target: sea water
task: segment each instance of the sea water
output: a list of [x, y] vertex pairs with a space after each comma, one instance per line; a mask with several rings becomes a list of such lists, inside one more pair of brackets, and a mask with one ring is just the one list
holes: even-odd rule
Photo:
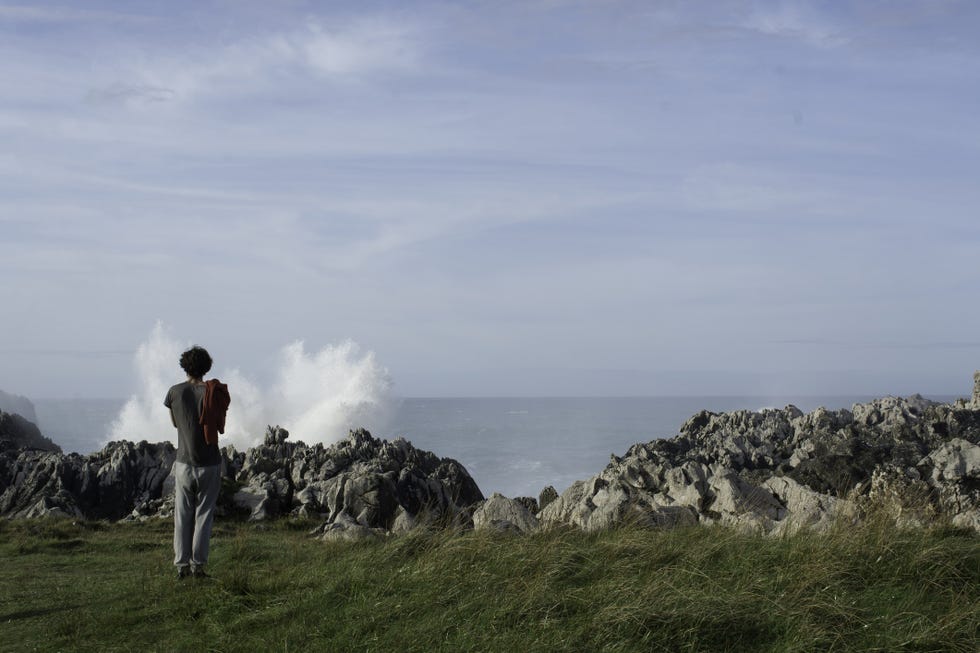
[[[716, 412], [744, 409], [755, 410], [792, 404], [807, 412], [821, 405], [830, 409], [847, 408], [872, 397], [860, 396], [795, 397], [649, 397], [623, 398], [395, 398], [386, 427], [372, 434], [383, 438], [405, 437], [417, 447], [458, 460], [465, 466], [486, 496], [495, 491], [510, 496], [536, 496], [544, 486], [553, 485], [560, 493], [574, 481], [587, 478], [602, 470], [612, 454], [621, 455], [633, 444], [676, 435], [683, 421], [704, 408]], [[39, 399], [34, 401], [41, 431], [69, 452], [89, 453], [101, 449], [126, 401], [121, 399]], [[328, 439], [336, 440], [344, 435], [338, 432]], [[951, 401], [953, 397], [936, 397], [939, 401]]]

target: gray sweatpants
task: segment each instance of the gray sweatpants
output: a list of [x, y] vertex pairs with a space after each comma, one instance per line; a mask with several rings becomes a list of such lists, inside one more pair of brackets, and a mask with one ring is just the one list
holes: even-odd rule
[[191, 566], [195, 568], [203, 568], [208, 559], [209, 547], [215, 504], [219, 493], [221, 480], [220, 465], [199, 467], [177, 462], [174, 467], [175, 483], [174, 536], [175, 565], [179, 567]]

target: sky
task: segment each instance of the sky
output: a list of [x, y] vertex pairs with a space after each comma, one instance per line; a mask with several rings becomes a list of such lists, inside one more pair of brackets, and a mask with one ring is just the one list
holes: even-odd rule
[[0, 389], [36, 397], [123, 397], [135, 386], [134, 354], [159, 322], [176, 338], [208, 347], [217, 361], [260, 377], [271, 372], [284, 347], [301, 340], [311, 352], [351, 340], [385, 367], [401, 396], [884, 394], [969, 393], [980, 358], [980, 183], [980, 3], [968, 1], [766, 2], [491, 1], [457, 2], [0, 2]]

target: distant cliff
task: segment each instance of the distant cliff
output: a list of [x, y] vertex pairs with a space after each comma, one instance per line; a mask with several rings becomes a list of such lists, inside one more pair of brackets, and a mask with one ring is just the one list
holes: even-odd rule
[[34, 424], [38, 423], [34, 405], [28, 398], [22, 396], [10, 394], [0, 390], [0, 411], [4, 412], [17, 414]]
[[49, 439], [43, 436], [35, 424], [19, 414], [4, 412], [0, 409], [0, 451], [7, 450], [14, 451], [22, 449], [61, 453], [61, 448]]

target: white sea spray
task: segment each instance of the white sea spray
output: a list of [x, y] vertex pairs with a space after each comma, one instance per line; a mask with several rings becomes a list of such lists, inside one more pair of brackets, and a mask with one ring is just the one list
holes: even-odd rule
[[[308, 353], [302, 340], [293, 342], [279, 350], [274, 374], [267, 380], [256, 380], [238, 368], [217, 365], [206, 378], [218, 378], [229, 385], [232, 401], [221, 443], [245, 449], [261, 442], [267, 425], [279, 425], [290, 431], [291, 437], [309, 443], [332, 443], [344, 437], [350, 428], [363, 427], [376, 432], [386, 427], [394, 405], [391, 398], [392, 381], [386, 368], [379, 364], [373, 352], [363, 352], [355, 342], [349, 340]], [[184, 377], [178, 363], [181, 352], [191, 346], [172, 335], [166, 326], [158, 322], [133, 357], [139, 385], [109, 427], [108, 440], [176, 441], [176, 433], [163, 402], [168, 388]]]

